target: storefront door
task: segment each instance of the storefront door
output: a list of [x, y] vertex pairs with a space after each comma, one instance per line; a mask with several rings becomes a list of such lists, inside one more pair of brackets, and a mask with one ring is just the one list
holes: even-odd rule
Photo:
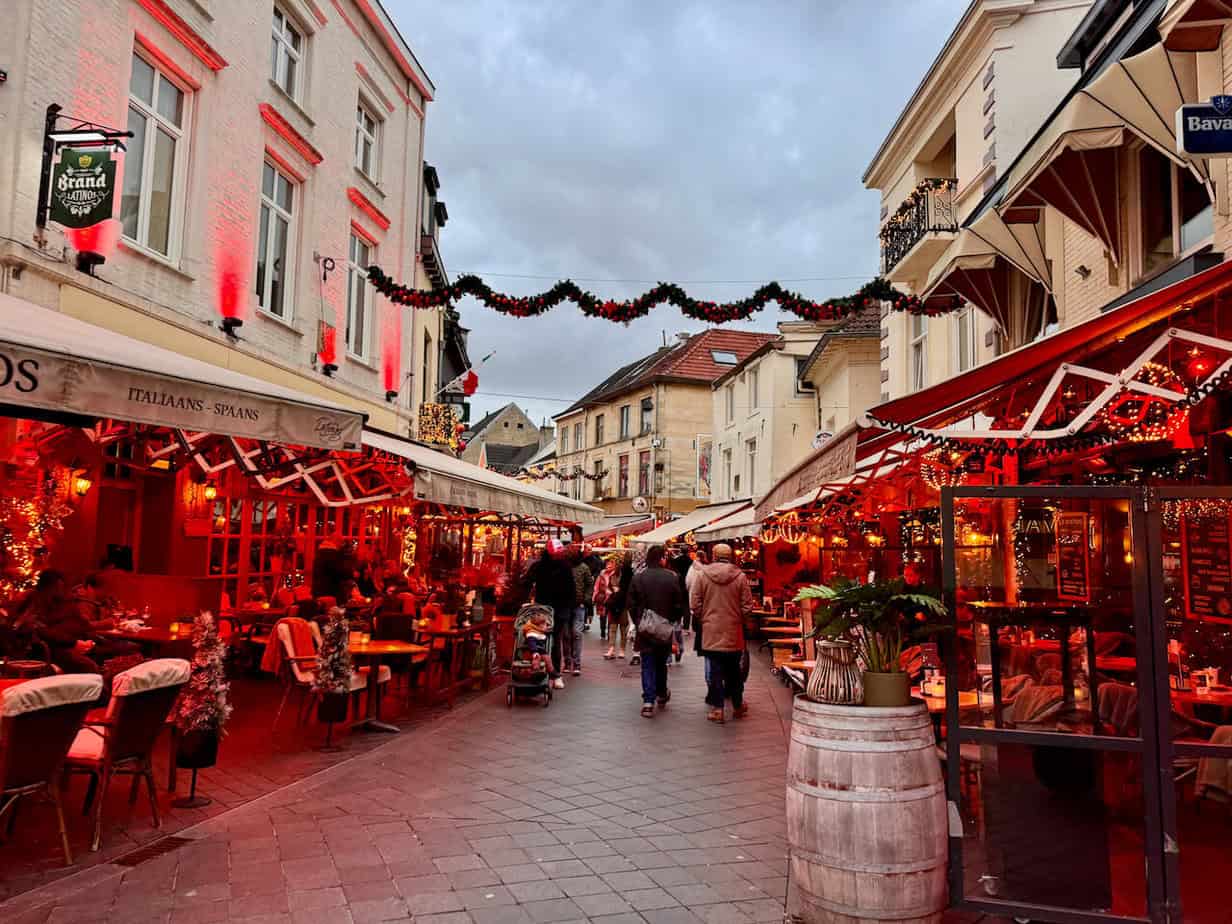
[[943, 569], [946, 594], [955, 617], [954, 632], [943, 639], [946, 658], [946, 752], [951, 811], [951, 901], [989, 913], [1043, 921], [1167, 920], [1170, 899], [1163, 800], [1172, 794], [1159, 745], [1159, 678], [1164, 645], [1158, 645], [1152, 616], [1146, 495], [1134, 487], [949, 488], [942, 493]]

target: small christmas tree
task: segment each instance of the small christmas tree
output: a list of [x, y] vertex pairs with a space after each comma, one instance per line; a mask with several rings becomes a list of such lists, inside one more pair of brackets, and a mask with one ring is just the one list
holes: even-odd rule
[[175, 725], [182, 735], [192, 732], [221, 732], [232, 710], [228, 700], [229, 682], [226, 677], [224, 661], [227, 645], [220, 639], [217, 624], [211, 612], [202, 611], [195, 619], [193, 633], [194, 654], [189, 679], [178, 702], [175, 715]]
[[329, 612], [323, 631], [312, 688], [318, 695], [349, 693], [352, 665], [348, 643], [349, 625], [344, 609], [335, 606]]

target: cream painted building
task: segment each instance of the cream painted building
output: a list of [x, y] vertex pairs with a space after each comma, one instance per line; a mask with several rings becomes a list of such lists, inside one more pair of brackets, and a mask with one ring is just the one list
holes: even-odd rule
[[[878, 150], [864, 176], [865, 185], [881, 192], [881, 249], [883, 274], [902, 290], [921, 295], [934, 289], [937, 267], [965, 221], [1020, 152], [1078, 76], [1055, 66], [1056, 53], [1093, 4], [1086, 0], [973, 0]], [[987, 312], [969, 305], [958, 312], [929, 318], [886, 313], [882, 323], [881, 398], [887, 399], [909, 393], [968, 369], [1009, 345], [1033, 338], [1043, 329], [1046, 310], [1030, 321], [1030, 330], [1003, 329]], [[945, 287], [935, 292], [938, 300], [954, 299]]]
[[713, 426], [712, 383], [764, 344], [774, 339], [774, 335], [713, 328], [691, 336], [682, 334], [677, 341], [617, 370], [556, 418], [556, 472], [574, 476], [571, 480], [557, 479], [556, 490], [600, 507], [609, 515], [638, 512], [636, 498], [644, 500], [646, 509], [664, 517], [685, 513], [711, 500]]
[[758, 497], [811, 450], [818, 428], [816, 389], [802, 378], [817, 344], [833, 326], [796, 321], [778, 324], [779, 335], [761, 345], [740, 363], [723, 374], [713, 385], [713, 502]]
[[[815, 439], [818, 444], [847, 426], [880, 400], [880, 326], [878, 309], [870, 308], [856, 314], [821, 337], [801, 367], [801, 380], [811, 388], [814, 396], [818, 429]], [[802, 452], [794, 461], [798, 462], [803, 456]]]
[[[443, 313], [395, 308], [363, 283], [363, 267], [376, 262], [397, 279], [426, 289], [445, 280], [436, 235], [446, 215], [433, 172], [423, 164], [424, 118], [435, 88], [378, 0], [100, 0], [90, 3], [10, 0], [0, 35], [0, 63], [9, 75], [0, 97], [0, 290], [173, 351], [362, 410], [372, 426], [401, 435], [411, 434], [418, 406], [436, 395]], [[35, 225], [45, 111], [54, 103], [70, 116], [136, 133], [121, 158], [114, 205], [123, 236], [93, 277], [77, 269], [60, 227], [51, 223], [41, 235]], [[231, 282], [238, 291], [235, 308], [243, 323], [232, 340], [220, 328], [220, 309]], [[326, 370], [321, 348], [333, 337], [336, 369]]]

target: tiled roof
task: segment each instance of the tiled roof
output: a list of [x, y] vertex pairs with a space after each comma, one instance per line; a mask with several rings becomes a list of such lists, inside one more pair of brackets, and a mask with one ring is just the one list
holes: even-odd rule
[[509, 403], [487, 414], [479, 421], [475, 424], [469, 427], [467, 431], [467, 440], [472, 441], [474, 437], [481, 434], [500, 414], [513, 405]]
[[734, 353], [738, 363], [764, 344], [777, 338], [777, 334], [740, 331], [718, 328], [707, 330], [675, 345], [661, 348], [619, 369], [556, 417], [563, 417], [583, 407], [612, 397], [657, 380], [667, 379], [691, 381], [708, 385], [731, 369], [731, 365], [716, 363], [712, 355], [713, 351]]
[[540, 447], [535, 443], [528, 446], [511, 446], [500, 444], [484, 443], [484, 453], [487, 467], [491, 470], [504, 474], [515, 474], [520, 471], [525, 464], [539, 452]]
[[807, 373], [820, 358], [830, 344], [843, 339], [875, 339], [880, 337], [881, 325], [881, 310], [879, 305], [874, 304], [850, 315], [843, 324], [826, 333], [820, 338], [807, 359], [804, 368]]

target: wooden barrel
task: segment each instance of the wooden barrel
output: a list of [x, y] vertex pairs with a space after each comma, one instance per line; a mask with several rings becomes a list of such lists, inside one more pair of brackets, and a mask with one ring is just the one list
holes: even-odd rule
[[799, 696], [795, 700], [787, 768], [786, 809], [790, 859], [788, 912], [808, 924], [866, 924], [873, 921], [939, 922], [946, 903], [947, 811], [943, 780], [930, 717], [923, 703], [894, 709], [820, 704]]

